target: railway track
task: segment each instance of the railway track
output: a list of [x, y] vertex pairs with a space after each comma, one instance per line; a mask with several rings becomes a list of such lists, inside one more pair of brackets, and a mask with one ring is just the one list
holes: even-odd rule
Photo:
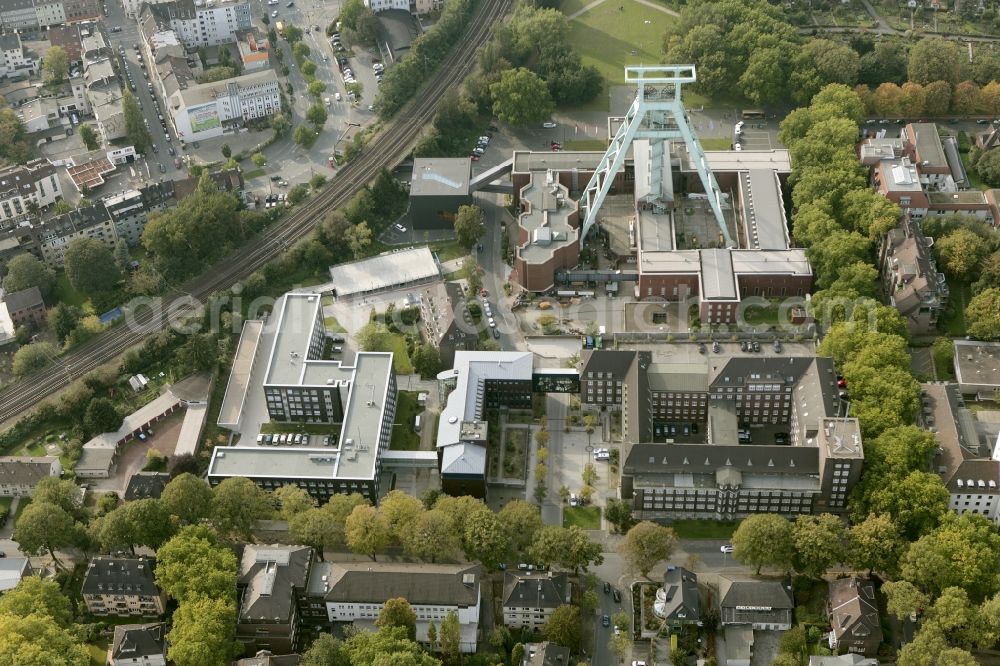
[[[362, 187], [371, 181], [383, 166], [394, 166], [404, 159], [424, 126], [433, 118], [442, 95], [451, 87], [459, 84], [472, 69], [476, 61], [475, 52], [487, 38], [493, 25], [508, 12], [512, 0], [480, 0], [467, 30], [431, 79], [397, 115], [394, 121], [371, 140], [361, 155], [340, 170], [334, 181], [284, 219], [216, 265], [208, 272], [163, 295], [163, 304], [186, 295], [204, 304], [209, 294], [229, 289], [276, 257], [293, 243], [307, 235], [326, 212], [345, 203]], [[118, 357], [122, 352], [163, 329], [170, 320], [170, 311], [143, 309], [129, 325], [121, 325], [106, 332], [57, 359], [56, 363], [0, 391], [0, 423], [6, 423], [55, 393], [73, 380]]]

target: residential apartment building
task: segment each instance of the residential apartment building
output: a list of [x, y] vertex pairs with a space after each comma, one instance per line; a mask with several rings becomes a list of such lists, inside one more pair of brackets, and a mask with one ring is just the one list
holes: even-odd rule
[[47, 477], [61, 477], [62, 467], [58, 457], [41, 457], [1, 456], [0, 461], [0, 496], [7, 497], [30, 497], [40, 480]]
[[71, 24], [96, 20], [101, 16], [99, 0], [63, 0], [63, 8], [66, 22]]
[[166, 625], [162, 623], [150, 623], [148, 624], [128, 624], [115, 626], [112, 643], [109, 650], [108, 662], [109, 666], [166, 666], [167, 660], [166, 654], [167, 648]]
[[32, 76], [38, 71], [40, 63], [37, 56], [23, 47], [19, 34], [15, 32], [0, 34], [0, 77], [17, 75]]
[[244, 653], [249, 656], [265, 649], [278, 654], [294, 652], [298, 640], [300, 599], [305, 595], [311, 571], [313, 553], [311, 547], [249, 544], [243, 548], [238, 578], [239, 598], [239, 610], [237, 619], [236, 640], [244, 646]]
[[155, 585], [153, 572], [156, 562], [149, 558], [119, 558], [99, 556], [90, 561], [85, 574], [82, 587], [82, 595], [88, 611], [93, 615], [106, 616], [120, 616], [151, 617], [163, 615], [165, 607], [165, 596]]
[[168, 98], [167, 107], [178, 135], [183, 141], [194, 141], [223, 135], [226, 129], [244, 125], [246, 121], [268, 116], [281, 111], [280, 88], [276, 73], [272, 69], [248, 74], [224, 81], [194, 85], [179, 91]]
[[378, 500], [382, 465], [381, 458], [389, 443], [396, 408], [397, 390], [391, 353], [363, 352], [357, 354], [352, 367], [341, 361], [324, 360], [322, 355], [326, 336], [320, 295], [310, 293], [291, 293], [286, 295], [278, 309], [277, 331], [269, 355], [263, 382], [268, 415], [275, 421], [342, 425], [339, 434], [333, 434], [328, 445], [323, 445], [318, 435], [310, 445], [273, 447], [243, 446], [215, 448], [209, 468], [208, 479], [214, 485], [231, 476], [249, 477], [268, 491], [292, 482], [324, 503], [334, 493], [359, 492], [373, 502]]
[[105, 208], [100, 205], [94, 205], [86, 208], [77, 209], [56, 217], [32, 227], [42, 259], [45, 263], [54, 268], [61, 268], [64, 264], [66, 251], [74, 240], [88, 238], [100, 241], [110, 250], [114, 250], [117, 240], [113, 221]]
[[387, 600], [401, 597], [407, 600], [416, 615], [416, 640], [428, 645], [427, 629], [432, 622], [439, 628], [451, 611], [457, 615], [461, 632], [460, 649], [462, 653], [475, 653], [479, 638], [479, 621], [481, 610], [483, 571], [477, 564], [420, 564], [385, 562], [331, 563], [317, 563], [310, 584], [310, 598], [324, 598], [329, 622], [353, 622], [363, 626], [372, 626]]
[[570, 662], [570, 649], [551, 642], [546, 641], [541, 643], [528, 643], [524, 645], [524, 655], [523, 660], [520, 666], [569, 666]]
[[877, 655], [879, 646], [883, 640], [878, 607], [878, 601], [871, 581], [853, 577], [837, 579], [829, 582], [828, 615], [832, 629], [828, 637], [828, 644], [832, 651], [845, 651], [870, 657]]
[[150, 183], [138, 189], [131, 189], [106, 197], [102, 201], [103, 205], [113, 222], [117, 239], [131, 246], [138, 245], [151, 213], [164, 211], [175, 202], [174, 182], [167, 181], [160, 183]]
[[72, 23], [96, 19], [100, 16], [98, 0], [1, 0], [0, 5], [0, 24], [5, 32], [39, 30], [61, 25], [65, 23]]
[[[720, 354], [699, 354], [696, 345], [683, 343], [652, 352], [637, 352], [623, 383], [621, 403], [624, 440], [623, 458], [621, 496], [632, 501], [634, 514], [640, 519], [737, 517], [759, 512], [775, 512], [790, 516], [814, 512], [843, 513], [849, 493], [860, 477], [864, 456], [857, 420], [839, 416], [845, 406], [838, 391], [834, 366], [830, 358], [745, 352], [720, 348]], [[609, 352], [595, 351], [584, 368], [583, 384], [595, 356]]]
[[879, 253], [880, 275], [884, 297], [888, 303], [898, 310], [905, 320], [911, 335], [932, 335], [936, 333], [938, 319], [949, 303], [949, 289], [944, 274], [937, 270], [931, 247], [933, 240], [924, 236], [917, 221], [907, 214], [899, 226], [891, 230], [883, 237]]
[[365, 0], [364, 5], [376, 13], [389, 10], [395, 10], [408, 11], [412, 14], [426, 14], [439, 9], [443, 0]]
[[0, 0], [0, 24], [5, 32], [27, 31], [39, 29], [39, 23], [33, 0]]
[[84, 77], [84, 88], [91, 111], [95, 118], [98, 130], [105, 145], [109, 145], [113, 140], [126, 137], [126, 127], [122, 102], [123, 90], [118, 80], [110, 58], [99, 54], [100, 59], [86, 62]]
[[[189, 49], [212, 46], [236, 41], [237, 32], [251, 29], [250, 3], [233, 1], [197, 3], [193, 0], [168, 0], [160, 3], [141, 3], [138, 13], [138, 20], [143, 27], [142, 32], [148, 39], [149, 23], [150, 17], [155, 23], [155, 32], [161, 32], [172, 30], [183, 45]], [[126, 12], [132, 11], [126, 1]]]
[[762, 580], [726, 574], [719, 576], [718, 581], [721, 612], [720, 617], [722, 627], [745, 625], [755, 631], [761, 630], [784, 631], [791, 629], [795, 605], [790, 578], [786, 577], [780, 580]]
[[455, 351], [454, 368], [442, 372], [437, 376], [439, 392], [446, 404], [439, 419], [436, 440], [443, 492], [457, 495], [470, 494], [477, 497], [486, 497], [487, 435], [486, 410], [504, 407], [518, 409], [530, 408], [533, 388], [533, 354], [529, 352], [491, 352]]
[[985, 516], [1000, 528], [1000, 424], [979, 423], [966, 407], [958, 384], [933, 383], [921, 384], [922, 413], [921, 418], [922, 425], [934, 434], [938, 447], [931, 463], [949, 492], [949, 509], [960, 515], [967, 513]]
[[63, 194], [55, 166], [45, 158], [38, 158], [21, 165], [12, 165], [0, 170], [0, 227], [7, 227], [9, 223], [13, 223], [28, 219], [37, 210], [46, 208], [62, 198]]
[[571, 584], [566, 573], [505, 571], [502, 604], [504, 625], [513, 630], [540, 631], [557, 607], [571, 603]]
[[31, 287], [20, 291], [2, 294], [2, 301], [8, 316], [16, 328], [25, 325], [37, 327], [43, 327], [47, 317], [45, 305], [39, 287]]
[[[436, 284], [422, 291], [420, 300], [421, 320], [426, 340], [433, 346], [438, 348], [442, 366], [448, 368], [453, 367], [456, 351], [467, 350], [475, 350], [479, 337], [479, 330], [469, 311], [464, 291], [459, 283], [453, 282]], [[486, 317], [484, 312], [481, 319], [485, 323]]]

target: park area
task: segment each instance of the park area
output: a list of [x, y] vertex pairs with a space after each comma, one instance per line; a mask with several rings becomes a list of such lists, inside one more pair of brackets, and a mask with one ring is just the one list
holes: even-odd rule
[[[600, 71], [605, 81], [604, 90], [583, 107], [589, 111], [607, 111], [609, 107], [609, 85], [623, 85], [624, 65], [659, 64], [662, 60], [663, 35], [674, 18], [666, 7], [654, 1], [642, 2], [638, 0], [607, 0], [587, 9], [592, 3], [585, 0], [564, 0], [560, 9], [569, 19], [569, 40], [580, 53], [584, 65], [593, 65]], [[689, 91], [685, 91], [685, 99], [689, 105], [703, 104], [704, 99]]]

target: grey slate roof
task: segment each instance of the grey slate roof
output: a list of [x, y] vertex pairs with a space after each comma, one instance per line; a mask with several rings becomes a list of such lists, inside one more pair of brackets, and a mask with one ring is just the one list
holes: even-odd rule
[[127, 596], [133, 595], [156, 596], [160, 593], [154, 582], [153, 573], [155, 562], [152, 558], [118, 558], [101, 556], [94, 558], [89, 565], [83, 581], [82, 594], [89, 595], [123, 594]]
[[541, 643], [535, 644], [530, 643], [525, 646], [525, 653], [524, 666], [569, 666], [570, 650], [558, 644], [546, 641]]
[[[681, 567], [677, 567], [668, 570], [664, 573], [662, 617], [669, 621], [680, 622], [697, 622], [700, 617], [700, 608], [696, 574]], [[655, 604], [659, 605], [660, 599], [659, 592]]]
[[830, 581], [829, 587], [830, 622], [832, 629], [838, 640], [850, 640], [871, 641], [876, 645], [881, 642], [881, 627], [876, 597], [872, 583], [868, 580], [851, 577]]
[[605, 373], [609, 372], [616, 378], [624, 378], [635, 358], [637, 352], [631, 351], [605, 350], [584, 350], [582, 354], [582, 364], [581, 379], [588, 379], [590, 372], [600, 372]]
[[159, 498], [164, 488], [170, 480], [170, 476], [168, 473], [140, 471], [132, 476], [129, 480], [124, 496], [125, 501], [130, 501], [140, 499]]
[[166, 647], [165, 624], [161, 623], [150, 623], [148, 624], [131, 624], [119, 625], [114, 628], [114, 635], [111, 652], [113, 659], [137, 659], [159, 655], [165, 656]]
[[538, 573], [529, 573], [506, 571], [504, 578], [503, 607], [555, 608], [570, 602], [570, 593], [565, 573], [542, 572]]
[[261, 650], [253, 657], [249, 657], [237, 660], [234, 664], [236, 666], [297, 666], [301, 660], [301, 656], [297, 654], [275, 655], [267, 650]]
[[329, 589], [325, 600], [332, 602], [381, 603], [391, 598], [400, 597], [406, 598], [412, 604], [472, 607], [478, 603], [480, 594], [481, 568], [477, 565], [455, 565], [351, 562], [353, 563], [331, 563], [329, 578]]
[[678, 444], [646, 443], [632, 445], [625, 456], [624, 471], [628, 474], [640, 473], [699, 472], [703, 473], [724, 467], [730, 467], [744, 471], [755, 471], [759, 473], [792, 473], [804, 475], [819, 473], [819, 448], [814, 446], [797, 447], [778, 445], [759, 445], [751, 446], [729, 445]]
[[57, 459], [49, 457], [1, 456], [0, 461], [0, 483], [15, 484], [22, 484], [32, 486], [36, 485], [41, 479], [51, 475], [52, 463]]
[[[0, 50], [5, 51], [9, 51], [16, 50], [21, 48], [21, 43], [16, 32], [0, 34]], [[12, 9], [6, 2], [0, 5], [0, 10], [9, 11]]]
[[7, 306], [9, 312], [17, 312], [28, 309], [39, 307], [44, 307], [44, 302], [40, 290], [36, 285], [27, 289], [22, 290], [5, 294], [3, 299]]
[[306, 546], [261, 545], [252, 544], [246, 546], [242, 553], [238, 583], [245, 588], [240, 607], [239, 618], [287, 620], [291, 615], [295, 605], [295, 589], [303, 590], [307, 587], [312, 549]]
[[749, 607], [769, 607], [773, 609], [794, 609], [795, 605], [791, 589], [791, 582], [789, 578], [778, 580], [763, 580], [744, 578], [719, 576], [719, 589], [720, 601], [722, 608]]

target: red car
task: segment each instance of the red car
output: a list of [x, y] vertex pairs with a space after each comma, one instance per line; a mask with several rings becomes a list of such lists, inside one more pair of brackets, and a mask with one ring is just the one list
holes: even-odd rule
[[842, 378], [844, 377], [839, 377], [837, 383], [838, 387], [841, 388], [846, 388], [847, 384], [846, 379]]
[[481, 293], [479, 294], [483, 297], [488, 297], [489, 295], [489, 291], [484, 288], [485, 289], [481, 289]]

